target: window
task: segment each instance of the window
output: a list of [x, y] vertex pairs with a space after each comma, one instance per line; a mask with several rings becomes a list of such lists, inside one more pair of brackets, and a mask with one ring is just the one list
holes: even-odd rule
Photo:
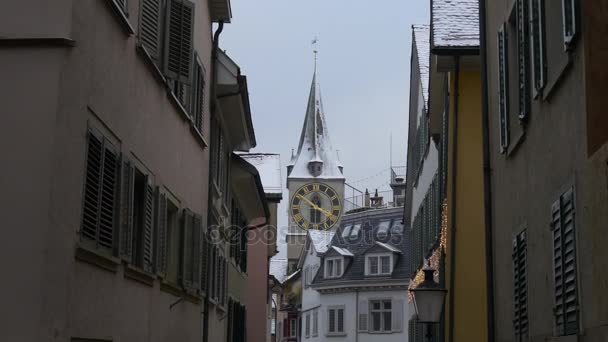
[[392, 304], [391, 300], [375, 300], [370, 302], [371, 332], [392, 332]]
[[183, 210], [182, 227], [182, 254], [182, 260], [183, 260], [181, 273], [182, 285], [187, 289], [196, 291], [200, 290], [200, 236], [202, 221], [201, 216], [194, 213], [187, 209]]
[[366, 275], [391, 275], [393, 266], [392, 259], [392, 254], [387, 254], [385, 255], [371, 255], [367, 256], [366, 269]]
[[544, 0], [530, 0], [531, 30], [530, 28], [531, 41], [532, 66], [534, 88], [537, 94], [544, 88], [546, 81], [546, 63], [545, 40], [545, 29]]
[[350, 225], [349, 226], [345, 226], [343, 229], [341, 236], [344, 238], [348, 237], [350, 233], [351, 229], [354, 226]]
[[510, 141], [509, 124], [509, 120], [508, 116], [509, 110], [509, 86], [508, 53], [507, 34], [506, 25], [504, 22], [498, 33], [498, 53], [499, 83], [498, 87], [499, 91], [499, 106], [498, 110], [500, 127], [499, 126], [501, 152], [506, 153]]
[[386, 236], [391, 225], [391, 221], [390, 220], [386, 221], [381, 221], [377, 229], [377, 235], [380, 236]]
[[513, 320], [514, 326], [515, 340], [518, 342], [526, 341], [528, 333], [527, 289], [527, 246], [526, 231], [523, 231], [516, 236], [513, 240], [513, 255], [512, 253], [514, 276], [513, 280], [514, 298], [513, 296], [514, 308], [514, 315]]
[[311, 317], [310, 313], [307, 313], [305, 316], [305, 337], [308, 338], [310, 337], [310, 321]]
[[403, 224], [397, 221], [396, 220], [393, 224], [391, 231], [391, 232], [395, 234], [399, 234], [403, 233], [403, 228], [404, 228]]
[[335, 334], [344, 334], [344, 306], [340, 307], [328, 307], [328, 335]]
[[318, 335], [318, 309], [314, 309], [313, 314], [312, 331], [312, 335], [313, 337], [317, 337]]
[[325, 260], [325, 278], [337, 278], [342, 276], [343, 267], [342, 262], [343, 259], [339, 257], [335, 258], [329, 258]]
[[579, 318], [578, 307], [577, 270], [575, 212], [573, 189], [570, 189], [560, 196], [560, 198], [552, 205], [551, 212], [551, 222], [553, 233], [554, 286], [554, 299], [555, 303], [554, 310], [556, 332], [558, 336], [567, 335], [573, 335], [578, 333]]
[[206, 72], [204, 67], [197, 53], [195, 60], [194, 70], [193, 85], [192, 107], [191, 116], [195, 127], [202, 136], [203, 133], [203, 122], [205, 103], [204, 99], [205, 95], [205, 88]]
[[87, 145], [86, 168], [84, 190], [82, 221], [80, 234], [83, 241], [91, 242], [97, 248], [105, 249], [108, 253], [113, 254], [116, 244], [115, 231], [116, 215], [116, 202], [119, 180], [119, 173], [118, 150], [105, 138], [98, 132], [92, 129], [88, 133]]
[[529, 62], [530, 58], [529, 39], [529, 7], [526, 3], [527, 0], [517, 0], [517, 30], [518, 52], [518, 76], [519, 84], [518, 89], [519, 111], [518, 118], [523, 121], [527, 120], [529, 112], [530, 97], [529, 84]]
[[297, 337], [297, 322], [295, 319], [291, 319], [289, 322], [289, 329], [290, 337]]
[[147, 272], [153, 272], [153, 251], [154, 191], [152, 187], [150, 177], [138, 169], [127, 158], [123, 158], [123, 172], [121, 214], [122, 218], [121, 247], [121, 257], [131, 264]]
[[577, 33], [577, 13], [578, 0], [562, 0], [563, 29], [563, 33], [564, 45], [566, 50], [570, 50], [573, 46], [574, 39]]
[[160, 215], [159, 222], [157, 239], [158, 243], [157, 272], [162, 274], [166, 274], [166, 280], [176, 284], [178, 283], [180, 264], [180, 246], [182, 239], [182, 234], [179, 222], [179, 215], [177, 206], [172, 202], [166, 199], [164, 194], [161, 196], [159, 208]]
[[361, 229], [361, 225], [359, 222], [358, 224], [354, 224], [351, 229], [350, 234], [350, 238], [354, 238], [358, 237], [359, 233]]

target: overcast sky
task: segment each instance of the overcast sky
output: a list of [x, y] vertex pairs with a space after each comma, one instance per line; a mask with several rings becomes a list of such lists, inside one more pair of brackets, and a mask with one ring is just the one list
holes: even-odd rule
[[[292, 147], [297, 148], [302, 127], [314, 65], [312, 40], [318, 36], [318, 64], [324, 107], [333, 146], [340, 151], [347, 183], [369, 178], [353, 185], [361, 189], [387, 189], [390, 154], [390, 137], [392, 132], [393, 165], [405, 165], [406, 151], [411, 31], [411, 24], [428, 23], [428, 1], [409, 0], [232, 0], [233, 23], [225, 25], [219, 44], [240, 66], [243, 74], [247, 75], [252, 114], [258, 146], [254, 151], [281, 153], [283, 179], [286, 177], [285, 165], [289, 160]], [[279, 215], [279, 227], [286, 226], [287, 193], [285, 192]]]

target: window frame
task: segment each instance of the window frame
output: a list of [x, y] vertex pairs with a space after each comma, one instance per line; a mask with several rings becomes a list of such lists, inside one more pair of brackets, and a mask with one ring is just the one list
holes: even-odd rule
[[297, 327], [297, 320], [292, 318], [290, 319], [289, 320], [289, 337], [297, 337], [297, 332], [298, 334]]
[[[347, 335], [346, 330], [345, 307], [344, 305], [340, 305], [336, 306], [327, 306], [327, 336], [343, 336]], [[334, 317], [334, 329], [332, 332], [330, 322], [332, 314], [331, 315], [332, 310]], [[340, 327], [339, 320], [339, 316], [340, 316], [339, 312], [343, 313], [342, 314], [342, 323], [341, 330], [338, 328]]]
[[305, 323], [304, 334], [306, 338], [310, 338], [311, 326], [311, 313], [309, 312], [305, 314]]
[[360, 223], [355, 223], [357, 224], [353, 224], [350, 231], [349, 236], [350, 239], [354, 239], [358, 237], [362, 227], [362, 224]]
[[389, 234], [388, 233], [392, 227], [393, 219], [388, 219], [390, 220], [384, 220], [380, 221], [376, 229], [376, 235], [380, 237], [385, 237]]
[[346, 238], [350, 236], [351, 229], [355, 226], [352, 224], [351, 224], [344, 226], [344, 227], [342, 231], [341, 236], [342, 238]]
[[[395, 331], [393, 325], [394, 306], [391, 298], [377, 298], [368, 300], [369, 316], [369, 323], [368, 331], [371, 333], [392, 333]], [[378, 313], [380, 316], [380, 323], [381, 327], [380, 330], [374, 330], [374, 313]], [[385, 313], [390, 313], [390, 319], [389, 321], [390, 329], [387, 330], [386, 327]], [[373, 306], [374, 303], [380, 303], [380, 309], [374, 309]], [[390, 303], [390, 309], [385, 309], [385, 303]]]
[[[342, 257], [327, 257], [324, 261], [325, 266], [324, 269], [324, 278], [329, 279], [341, 278], [344, 272], [344, 258]], [[336, 266], [338, 263], [340, 266], [340, 270], [339, 274], [338, 274]], [[332, 265], [331, 272], [327, 272], [329, 271], [329, 267], [328, 266], [331, 261]]]
[[[364, 272], [365, 276], [389, 276], [393, 273], [394, 269], [394, 257], [393, 253], [373, 253], [365, 255], [365, 263]], [[382, 272], [382, 257], [389, 257], [389, 272], [387, 273]], [[377, 262], [377, 273], [372, 273], [371, 266], [371, 260], [376, 258]]]

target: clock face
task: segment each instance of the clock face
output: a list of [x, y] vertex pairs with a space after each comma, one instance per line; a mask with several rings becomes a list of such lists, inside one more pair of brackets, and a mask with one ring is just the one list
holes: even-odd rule
[[290, 209], [292, 218], [297, 225], [304, 229], [320, 229], [327, 230], [334, 226], [338, 221], [342, 212], [342, 207], [340, 199], [336, 191], [328, 185], [321, 183], [308, 183], [297, 190], [291, 200]]

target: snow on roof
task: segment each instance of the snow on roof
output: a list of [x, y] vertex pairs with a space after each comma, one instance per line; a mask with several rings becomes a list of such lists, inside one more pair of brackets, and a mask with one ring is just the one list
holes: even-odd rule
[[431, 6], [432, 35], [433, 47], [437, 48], [448, 47], [479, 47], [479, 13], [478, 0], [433, 0]]
[[337, 154], [333, 148], [330, 141], [328, 128], [324, 113], [320, 87], [315, 69], [311, 86], [305, 118], [301, 134], [299, 145], [296, 156], [289, 165], [293, 165], [293, 169], [287, 178], [309, 178], [313, 177], [309, 170], [309, 162], [313, 161], [322, 162], [322, 172], [315, 178], [328, 179], [345, 179], [339, 168], [339, 164]]
[[282, 283], [285, 280], [287, 271], [288, 264], [288, 260], [284, 258], [276, 258], [272, 257], [270, 261], [269, 270], [269, 274], [275, 277], [278, 281]]
[[281, 174], [280, 155], [273, 153], [239, 153], [240, 156], [251, 164], [256, 167], [260, 175], [263, 187], [266, 194], [282, 194], [282, 183]]
[[395, 253], [402, 254], [402, 252], [397, 248], [389, 244], [378, 241], [376, 241], [376, 244], [390, 251]]
[[333, 249], [340, 254], [340, 255], [345, 256], [353, 257], [355, 255], [348, 250], [347, 249], [335, 246], [332, 246]]
[[316, 253], [325, 253], [328, 249], [335, 232], [331, 231], [312, 230], [308, 230], [308, 234], [315, 249]]
[[428, 99], [429, 75], [430, 53], [430, 29], [429, 25], [412, 25], [414, 46], [416, 50], [418, 61], [419, 71], [422, 88], [422, 93], [426, 108], [427, 107]]

